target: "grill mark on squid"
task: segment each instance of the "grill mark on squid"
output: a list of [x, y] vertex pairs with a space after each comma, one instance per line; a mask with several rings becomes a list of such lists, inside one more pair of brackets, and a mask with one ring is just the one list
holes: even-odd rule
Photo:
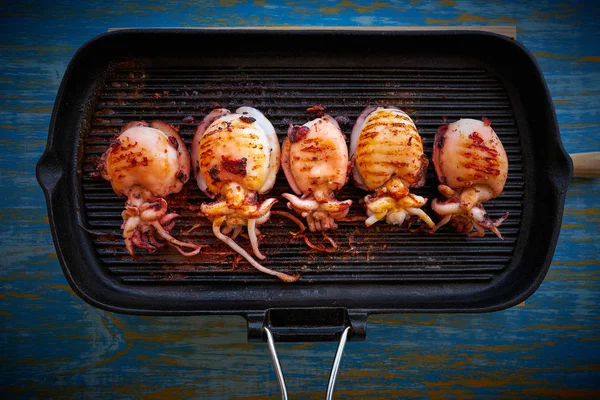
[[[374, 133], [380, 133], [391, 132], [395, 135], [399, 133], [412, 132], [417, 132], [415, 125], [411, 123], [404, 123], [393, 121], [382, 121], [384, 122], [372, 121], [371, 120], [363, 127], [362, 131], [361, 136]], [[381, 128], [374, 132], [373, 130], [377, 128]]]
[[358, 165], [365, 165], [382, 163], [388, 161], [396, 162], [399, 161], [403, 161], [412, 164], [414, 164], [415, 159], [420, 159], [422, 152], [414, 150], [399, 149], [391, 152], [380, 153], [375, 151], [375, 149], [365, 149], [357, 152]]
[[[361, 133], [357, 146], [357, 147], [364, 147], [373, 144], [379, 145], [387, 143], [388, 144], [392, 144], [397, 146], [410, 147], [417, 146], [422, 148], [422, 141], [417, 131], [399, 131], [395, 129], [391, 129], [386, 132], [382, 130], [380, 131], [370, 131]], [[389, 136], [386, 139], [375, 142], [374, 138], [380, 134]], [[405, 140], [410, 141], [410, 145], [409, 146]]]
[[374, 112], [368, 119], [369, 123], [383, 120], [387, 121], [390, 119], [399, 119], [408, 123], [415, 125], [408, 115], [392, 112], [380, 110]]
[[[496, 150], [482, 145], [466, 145], [464, 150], [459, 153], [461, 157], [461, 161], [460, 165], [463, 167], [487, 174], [496, 176], [500, 175], [500, 163], [498, 159], [498, 154]], [[478, 174], [474, 174], [476, 177]]]

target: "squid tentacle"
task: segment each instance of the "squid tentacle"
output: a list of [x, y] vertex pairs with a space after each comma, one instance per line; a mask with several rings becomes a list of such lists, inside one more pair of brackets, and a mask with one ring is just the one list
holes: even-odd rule
[[418, 217], [423, 221], [431, 228], [435, 227], [435, 224], [431, 219], [422, 209], [418, 208], [406, 208], [405, 211], [412, 215], [414, 215]]
[[334, 198], [331, 192], [323, 197], [327, 200], [317, 201], [312, 194], [305, 194], [300, 198], [289, 193], [281, 195], [289, 201], [287, 207], [295, 211], [307, 220], [308, 226], [311, 232], [317, 231], [334, 230], [338, 227], [335, 219], [340, 219], [345, 217], [349, 211], [352, 200], [339, 201]]
[[467, 237], [482, 237], [485, 235], [485, 231], [483, 227], [483, 226], [480, 225], [475, 223], [473, 225], [476, 230], [475, 232], [469, 232], [467, 235]]
[[134, 234], [137, 230], [140, 223], [140, 218], [137, 216], [130, 216], [130, 212], [124, 210], [123, 215], [124, 221], [121, 227], [123, 231], [122, 236], [124, 239], [127, 251], [131, 256], [135, 258], [135, 245], [133, 239]]
[[272, 207], [278, 200], [274, 198], [269, 198], [261, 203], [256, 210], [247, 213], [247, 217], [254, 219], [259, 218], [263, 216], [267, 213], [269, 212]]
[[249, 237], [252, 247], [254, 253], [259, 259], [264, 260], [266, 259], [266, 256], [261, 253], [259, 249], [257, 236], [256, 221], [255, 219], [249, 219], [248, 221], [247, 228]]
[[154, 232], [151, 232], [148, 236], [150, 243], [157, 248], [160, 248], [166, 246], [167, 242], [159, 240], [155, 235]]
[[445, 225], [449, 223], [452, 218], [452, 215], [447, 215], [441, 220], [432, 228], [431, 233], [435, 233], [438, 229]]
[[172, 223], [171, 221], [171, 223], [167, 225], [163, 225], [163, 228], [168, 232], [169, 232], [174, 228], [175, 224], [174, 220]]
[[145, 221], [150, 221], [159, 220], [163, 218], [166, 214], [167, 208], [167, 202], [161, 198], [154, 202], [150, 203], [145, 203], [139, 208], [140, 214], [140, 218]]
[[[432, 228], [431, 233], [435, 232], [442, 226], [450, 222], [457, 233], [467, 233], [467, 237], [484, 237], [486, 228], [494, 233], [502, 241], [503, 237], [497, 228], [509, 215], [508, 211], [501, 217], [495, 220], [490, 219], [482, 204], [478, 203], [467, 211], [464, 210], [462, 201], [459, 198], [453, 197], [447, 200], [442, 202], [435, 198], [432, 203], [432, 209], [439, 215], [444, 218], [440, 221]], [[475, 228], [476, 232], [470, 232]], [[443, 193], [444, 195], [451, 193]], [[454, 197], [455, 192], [452, 193]]]
[[[234, 240], [242, 231], [245, 226], [248, 232], [248, 237], [251, 243], [253, 252], [256, 257], [263, 260], [267, 257], [259, 250], [258, 235], [260, 234], [257, 226], [264, 223], [270, 218], [272, 206], [277, 202], [277, 198], [270, 198], [259, 204], [256, 192], [247, 192], [243, 197], [237, 198], [238, 202], [232, 203], [230, 199], [222, 197], [213, 203], [207, 204], [202, 204], [201, 210], [209, 219], [213, 221], [213, 233], [221, 240], [227, 244], [246, 259], [256, 268], [257, 263], [249, 254], [247, 258], [239, 249], [243, 250]], [[279, 278], [283, 280], [292, 281], [287, 278]], [[215, 231], [215, 224], [219, 227]]]
[[231, 236], [232, 239], [236, 239], [242, 231], [244, 229], [240, 226], [236, 226], [238, 227], [234, 228], [233, 234]]
[[319, 208], [319, 204], [316, 200], [312, 199], [301, 199], [294, 195], [285, 193], [281, 195], [289, 201], [288, 206], [290, 208], [294, 208], [298, 210], [307, 211], [314, 211]]
[[407, 213], [403, 211], [393, 211], [395, 212], [391, 212], [386, 215], [386, 221], [388, 224], [397, 225], [402, 225], [405, 220]]
[[382, 216], [381, 218], [376, 214], [372, 214], [374, 215], [370, 215], [365, 221], [365, 225], [368, 227], [369, 227], [377, 222], [383, 218]]
[[131, 238], [125, 238], [125, 242], [126, 248], [129, 254], [135, 259], [136, 257], [135, 253], [135, 249], [133, 241]]
[[328, 213], [338, 213], [349, 209], [352, 203], [352, 200], [339, 201], [335, 200], [332, 200], [325, 203], [323, 203], [319, 205], [319, 209]]
[[[144, 203], [134, 202], [140, 206], [134, 206], [128, 201], [122, 214], [123, 220], [122, 229], [126, 247], [130, 255], [135, 258], [135, 248], [145, 249], [150, 253], [154, 253], [158, 248], [163, 247], [168, 243], [172, 245], [182, 254], [186, 256], [192, 256], [199, 253], [203, 246], [190, 243], [182, 242], [172, 237], [169, 233], [173, 228], [175, 223], [174, 219], [178, 217], [178, 214], [172, 213], [167, 214], [167, 203], [165, 199], [160, 198], [153, 201]], [[180, 247], [184, 247], [193, 248], [194, 250], [190, 252], [183, 251]], [[156, 235], [166, 240], [166, 242], [162, 243]], [[154, 228], [154, 232], [149, 228]]]
[[179, 214], [175, 213], [171, 213], [167, 214], [160, 219], [160, 224], [164, 226], [168, 226], [175, 218], [179, 217]]
[[215, 217], [221, 215], [228, 214], [232, 214], [233, 210], [230, 209], [225, 200], [215, 202], [201, 205], [201, 212], [208, 217]]
[[424, 222], [429, 228], [433, 229], [436, 225], [431, 219], [420, 207], [424, 205], [427, 199], [416, 195], [410, 194], [397, 200], [389, 196], [373, 197], [368, 195], [364, 198], [367, 205], [367, 213], [368, 217], [365, 221], [365, 225], [368, 227], [381, 220], [385, 219], [388, 224], [397, 225], [401, 225], [405, 222], [408, 215], [412, 215], [416, 216]]
[[260, 217], [255, 219], [256, 221], [256, 225], [261, 225], [267, 221], [268, 220], [269, 220], [271, 214], [271, 210], [270, 210]]
[[299, 279], [299, 275], [290, 275], [272, 270], [261, 265], [255, 260], [240, 246], [231, 238], [221, 233], [220, 228], [225, 221], [225, 217], [218, 217], [213, 222], [213, 231], [214, 235], [243, 257], [256, 269], [264, 273], [275, 276], [286, 282], [294, 282]]
[[204, 247], [205, 246], [197, 245], [192, 243], [184, 242], [178, 240], [173, 237], [162, 227], [158, 221], [152, 221], [152, 225], [156, 231], [159, 235], [170, 243], [176, 246], [191, 248], [196, 249]]
[[132, 236], [131, 240], [136, 247], [145, 249], [152, 253], [156, 251], [156, 247], [155, 247], [148, 242], [148, 237], [147, 239], [146, 235], [141, 233], [140, 230], [136, 230]]

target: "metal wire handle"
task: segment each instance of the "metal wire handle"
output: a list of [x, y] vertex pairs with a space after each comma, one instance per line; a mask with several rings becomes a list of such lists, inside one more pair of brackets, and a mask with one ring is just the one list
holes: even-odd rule
[[[350, 327], [348, 325], [344, 330], [341, 336], [332, 366], [327, 389], [326, 400], [333, 400], [333, 392], [337, 375], [342, 358]], [[268, 327], [264, 327], [267, 338], [267, 343], [276, 373], [282, 396], [282, 400], [288, 400], [288, 394], [283, 373], [276, 350], [274, 340], [271, 332]]]
[[267, 327], [264, 327], [267, 336], [267, 340], [268, 346], [274, 366], [276, 373], [282, 396], [282, 400], [288, 400], [288, 396], [284, 377], [283, 373], [277, 354], [273, 337], [270, 331]]
[[333, 400], [333, 392], [337, 375], [342, 358], [344, 349], [347, 339], [348, 334], [351, 326], [345, 328], [342, 334], [331, 369], [328, 385], [326, 400]]

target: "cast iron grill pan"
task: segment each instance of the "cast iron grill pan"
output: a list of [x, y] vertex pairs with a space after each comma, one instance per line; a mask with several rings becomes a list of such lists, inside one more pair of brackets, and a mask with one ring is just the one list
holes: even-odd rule
[[[265, 266], [302, 274], [302, 280], [317, 282], [325, 280], [342, 282], [361, 280], [489, 281], [499, 274], [511, 260], [522, 214], [524, 187], [520, 140], [510, 101], [500, 82], [483, 69], [459, 68], [416, 69], [402, 68], [248, 68], [228, 67], [197, 68], [117, 67], [108, 77], [97, 101], [90, 129], [84, 140], [84, 172], [82, 186], [87, 221], [91, 229], [103, 234], [92, 238], [99, 257], [109, 270], [127, 283], [250, 280], [254, 282], [270, 282], [273, 278], [256, 271], [243, 260], [233, 272], [233, 253], [222, 243], [214, 239], [210, 222], [197, 216], [199, 203], [210, 201], [197, 187], [194, 180], [189, 181], [183, 193], [169, 197], [170, 209], [180, 214], [178, 229], [187, 232], [196, 222], [202, 225], [187, 237], [194, 242], [213, 244], [197, 257], [185, 258], [173, 249], [133, 260], [124, 249], [120, 228], [124, 199], [116, 196], [108, 182], [90, 178], [95, 159], [104, 152], [121, 127], [129, 121], [159, 119], [181, 127], [180, 132], [189, 148], [198, 121], [217, 104], [232, 109], [245, 105], [261, 109], [274, 125], [282, 141], [289, 123], [302, 124], [315, 117], [304, 110], [318, 103], [325, 105], [332, 115], [342, 116], [353, 122], [367, 104], [399, 106], [414, 118], [425, 143], [426, 152], [430, 158], [435, 131], [447, 119], [488, 117], [505, 145], [510, 167], [508, 181], [504, 193], [497, 199], [486, 204], [489, 214], [500, 217], [507, 210], [511, 215], [501, 228], [506, 240], [500, 241], [493, 235], [470, 239], [444, 228], [436, 235], [417, 235], [404, 229], [379, 223], [367, 230], [362, 222], [342, 223], [332, 236], [341, 245], [337, 253], [327, 254], [308, 249], [302, 240], [291, 238], [289, 231], [297, 231], [296, 226], [277, 215], [260, 228], [263, 235], [261, 247], [268, 256]], [[364, 208], [358, 202], [366, 193], [348, 184], [337, 198], [355, 200], [351, 215], [364, 215]], [[286, 210], [285, 201], [279, 194], [290, 191], [282, 172], [274, 189], [269, 195], [281, 199], [275, 209]], [[437, 181], [430, 167], [427, 186], [414, 191], [430, 199], [437, 195]], [[324, 242], [320, 234], [311, 234], [312, 241]], [[347, 122], [343, 129], [349, 135], [353, 124]]]
[[[51, 123], [48, 148], [38, 165], [38, 178], [46, 191], [57, 251], [67, 277], [78, 294], [96, 306], [116, 311], [143, 314], [233, 313], [257, 316], [272, 308], [330, 309], [358, 313], [413, 311], [489, 311], [514, 305], [529, 296], [540, 284], [551, 261], [560, 226], [564, 196], [571, 166], [560, 141], [551, 101], [536, 63], [525, 49], [510, 39], [479, 32], [275, 32], [239, 31], [133, 30], [109, 33], [90, 42], [76, 54], [62, 82]], [[398, 106], [412, 116], [424, 141], [426, 154], [431, 157], [433, 137], [439, 125], [461, 118], [489, 118], [507, 150], [509, 161], [508, 181], [501, 196], [484, 204], [493, 219], [507, 211], [511, 214], [501, 227], [504, 242], [489, 233], [483, 238], [467, 238], [444, 227], [435, 235], [415, 234], [380, 222], [368, 229], [360, 222], [344, 223], [331, 235], [341, 246], [333, 255], [315, 252], [289, 234], [297, 226], [277, 215], [261, 227], [261, 249], [267, 256], [266, 267], [303, 275], [299, 282], [289, 285], [255, 271], [243, 259], [235, 266], [233, 253], [213, 236], [208, 221], [197, 216], [200, 203], [208, 200], [190, 180], [181, 193], [168, 197], [169, 209], [181, 215], [173, 232], [177, 237], [211, 245], [195, 258], [185, 258], [168, 248], [152, 255], [140, 251], [141, 259], [133, 260], [125, 251], [120, 229], [124, 198], [116, 197], [108, 182], [90, 177], [95, 162], [127, 121], [160, 119], [179, 127], [188, 148], [198, 122], [215, 107], [255, 106], [271, 120], [282, 140], [290, 123], [302, 124], [316, 117], [305, 110], [317, 104], [325, 105], [330, 115], [348, 119], [340, 125], [348, 137], [356, 117], [366, 105]], [[367, 194], [348, 184], [337, 197], [354, 200], [350, 215], [364, 215], [359, 200]], [[437, 196], [437, 182], [430, 164], [426, 185], [414, 192], [431, 199]], [[279, 199], [275, 210], [287, 210], [280, 194], [289, 190], [281, 170], [274, 189], [268, 195]], [[185, 232], [198, 222], [199, 227], [186, 236]], [[310, 235], [312, 241], [321, 241], [319, 233]], [[249, 249], [246, 238], [237, 241]]]

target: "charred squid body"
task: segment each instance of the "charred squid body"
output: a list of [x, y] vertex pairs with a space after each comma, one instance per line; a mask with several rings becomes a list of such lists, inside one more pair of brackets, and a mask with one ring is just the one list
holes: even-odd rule
[[[507, 178], [508, 164], [506, 152], [500, 140], [492, 128], [490, 121], [484, 118], [485, 120], [463, 119], [439, 128], [435, 138], [433, 154], [433, 161], [437, 176], [441, 184], [437, 188], [447, 201], [432, 200], [432, 209], [442, 218], [433, 231], [450, 222], [458, 233], [468, 233], [469, 237], [476, 236], [483, 237], [487, 228], [503, 239], [497, 228], [508, 216], [508, 212], [502, 217], [495, 221], [490, 220], [481, 203], [494, 198], [502, 193]], [[476, 232], [470, 233], [474, 227]]]
[[416, 215], [432, 229], [435, 225], [428, 215], [420, 209], [426, 203], [427, 199], [409, 192], [409, 188], [418, 188], [424, 186], [428, 161], [423, 151], [422, 140], [412, 119], [404, 112], [396, 108], [367, 107], [359, 116], [352, 131], [350, 150], [353, 163], [353, 180], [356, 186], [364, 190], [375, 191], [374, 196], [369, 195], [365, 197], [368, 218], [364, 223], [369, 226], [384, 218], [388, 224], [401, 225], [409, 215]]
[[323, 231], [337, 228], [336, 219], [344, 218], [347, 214], [352, 203], [351, 200], [337, 201], [334, 194], [344, 186], [348, 179], [348, 171], [349, 167], [347, 146], [343, 135], [337, 122], [329, 114], [300, 126], [290, 126], [287, 138], [283, 141], [282, 156], [282, 165], [288, 182], [293, 191], [302, 198], [286, 193], [281, 195], [289, 201], [287, 206], [306, 218], [311, 231]]
[[[190, 168], [189, 154], [182, 139], [173, 127], [161, 121], [154, 121], [150, 124], [141, 121], [130, 123], [123, 127], [122, 132], [102, 156], [98, 167], [103, 178], [110, 182], [115, 193], [128, 198], [122, 215], [123, 223], [121, 227], [128, 252], [135, 257], [135, 247], [144, 248], [151, 253], [169, 243], [185, 256], [192, 256], [198, 253], [202, 246], [177, 240], [168, 233], [174, 227], [174, 220], [178, 215], [174, 213], [167, 213], [167, 203], [165, 199], [169, 194], [180, 192], [189, 176]], [[188, 252], [181, 248], [194, 249]]]
[[[234, 114], [225, 109], [218, 109], [211, 112], [199, 125], [193, 140], [192, 159], [198, 186], [208, 196], [217, 200], [201, 206], [202, 213], [212, 221], [214, 235], [224, 242], [243, 257], [258, 270], [278, 277], [287, 282], [294, 281], [299, 278], [265, 268], [255, 260], [233, 240], [242, 231], [243, 227], [247, 227], [254, 254], [261, 259], [267, 258], [259, 251], [257, 236], [258, 232], [257, 226], [269, 220], [271, 207], [278, 200], [271, 198], [261, 203], [257, 195], [266, 193], [273, 188], [280, 163], [280, 147], [276, 133], [271, 123], [256, 109], [249, 107], [240, 107]], [[225, 235], [233, 231], [232, 238]]]

